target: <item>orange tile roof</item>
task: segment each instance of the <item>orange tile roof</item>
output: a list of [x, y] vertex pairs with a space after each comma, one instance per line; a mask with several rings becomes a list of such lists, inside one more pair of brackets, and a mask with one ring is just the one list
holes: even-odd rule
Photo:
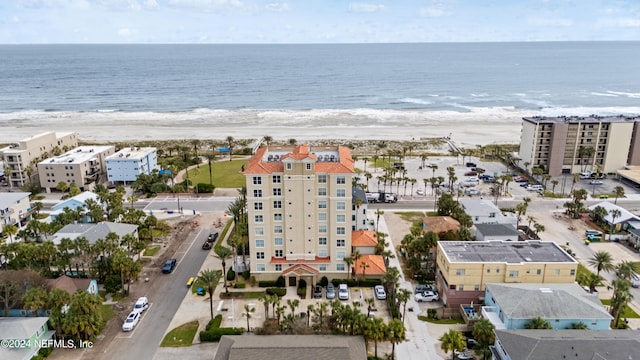
[[307, 265], [303, 264], [297, 264], [293, 266], [288, 268], [281, 272], [284, 276], [285, 275], [293, 272], [294, 273], [298, 275], [319, 274], [319, 270], [317, 270]]
[[352, 246], [357, 247], [375, 247], [378, 243], [377, 235], [375, 231], [360, 230], [356, 231], [352, 231]]
[[362, 269], [359, 265], [364, 262], [370, 266], [365, 269], [365, 275], [382, 275], [386, 274], [386, 267], [384, 262], [384, 258], [380, 255], [362, 255], [354, 264], [354, 270], [357, 275], [362, 274]]
[[[261, 160], [268, 154], [269, 148], [261, 146], [251, 158], [245, 168], [244, 174], [267, 174], [279, 172], [284, 172], [284, 164], [280, 161], [271, 161], [267, 162]], [[315, 162], [315, 172], [324, 173], [354, 173], [354, 162], [352, 158], [350, 149], [344, 146], [337, 146], [339, 162]], [[310, 158], [316, 161], [317, 159], [316, 155], [311, 152], [312, 150], [309, 145], [304, 144], [295, 147], [288, 153], [279, 158], [282, 159], [290, 158], [298, 161]]]
[[443, 233], [449, 231], [458, 231], [461, 225], [457, 220], [449, 216], [429, 216], [423, 218], [423, 231], [431, 231], [435, 233]]

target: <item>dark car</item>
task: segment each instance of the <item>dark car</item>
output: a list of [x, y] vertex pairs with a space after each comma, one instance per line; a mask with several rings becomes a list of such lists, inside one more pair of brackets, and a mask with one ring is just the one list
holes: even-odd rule
[[316, 298], [322, 298], [322, 286], [318, 285], [317, 284], [314, 288], [313, 297]]
[[166, 274], [168, 274], [172, 272], [175, 268], [177, 263], [177, 259], [173, 258], [166, 261], [162, 269], [162, 272]]
[[476, 167], [477, 165], [475, 163], [471, 162], [467, 162], [466, 165], [466, 167]]
[[219, 235], [220, 234], [216, 231], [215, 231], [211, 233], [210, 233], [207, 239], [208, 242], [215, 242], [217, 239]]
[[479, 174], [475, 171], [470, 171], [468, 172], [467, 172], [463, 175], [468, 176], [475, 176]]
[[212, 248], [213, 244], [212, 242], [206, 241], [205, 241], [202, 246], [202, 249], [205, 250], [210, 250]]

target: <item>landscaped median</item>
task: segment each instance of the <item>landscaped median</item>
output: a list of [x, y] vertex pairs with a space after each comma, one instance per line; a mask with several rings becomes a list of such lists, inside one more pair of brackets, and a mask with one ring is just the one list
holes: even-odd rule
[[191, 346], [196, 333], [198, 329], [199, 324], [197, 320], [184, 324], [172, 330], [165, 336], [160, 345], [162, 347], [180, 347]]
[[218, 342], [223, 335], [240, 335], [244, 333], [244, 328], [221, 328], [220, 325], [222, 321], [222, 315], [218, 314], [211, 320], [210, 320], [205, 329], [205, 330], [200, 332], [200, 342]]

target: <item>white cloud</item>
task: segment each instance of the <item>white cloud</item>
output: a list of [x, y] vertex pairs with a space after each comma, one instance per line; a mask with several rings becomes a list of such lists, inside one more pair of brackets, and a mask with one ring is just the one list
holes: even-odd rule
[[11, 18], [11, 22], [14, 23], [20, 23], [21, 21], [21, 20], [18, 16], [14, 16]]
[[640, 27], [640, 19], [626, 18], [624, 19], [618, 19], [616, 22], [619, 27], [623, 27], [630, 28]]
[[173, 7], [179, 8], [183, 8], [208, 11], [222, 9], [229, 9], [240, 8], [244, 7], [243, 1], [237, 0], [169, 0], [168, 4]]
[[569, 27], [573, 25], [573, 21], [571, 19], [557, 18], [527, 18], [527, 24], [539, 27]]
[[349, 10], [350, 10], [354, 12], [367, 12], [365, 13], [375, 12], [379, 11], [384, 10], [385, 6], [380, 4], [358, 3], [353, 3], [349, 4]]
[[135, 36], [137, 32], [136, 29], [126, 28], [120, 28], [117, 33], [120, 37], [129, 38], [133, 37]]
[[156, 0], [145, 0], [143, 4], [144, 8], [150, 10], [154, 10], [158, 8], [159, 6]]
[[425, 7], [420, 9], [420, 15], [426, 17], [439, 17], [444, 15], [444, 11], [441, 6], [433, 6], [431, 7]]
[[290, 10], [290, 9], [289, 5], [285, 2], [283, 3], [270, 3], [265, 5], [265, 8], [270, 11], [279, 12], [285, 12]]

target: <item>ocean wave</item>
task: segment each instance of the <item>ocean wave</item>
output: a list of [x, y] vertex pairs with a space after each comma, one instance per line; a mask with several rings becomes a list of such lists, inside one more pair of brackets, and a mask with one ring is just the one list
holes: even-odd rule
[[398, 99], [398, 103], [407, 103], [424, 105], [428, 105], [432, 103], [432, 102], [424, 100], [418, 98], [414, 98], [406, 97], [408, 98], [404, 98]]
[[610, 90], [606, 92], [608, 93], [620, 96], [624, 96], [630, 98], [640, 98], [640, 93], [636, 93], [619, 91], [612, 91]]

